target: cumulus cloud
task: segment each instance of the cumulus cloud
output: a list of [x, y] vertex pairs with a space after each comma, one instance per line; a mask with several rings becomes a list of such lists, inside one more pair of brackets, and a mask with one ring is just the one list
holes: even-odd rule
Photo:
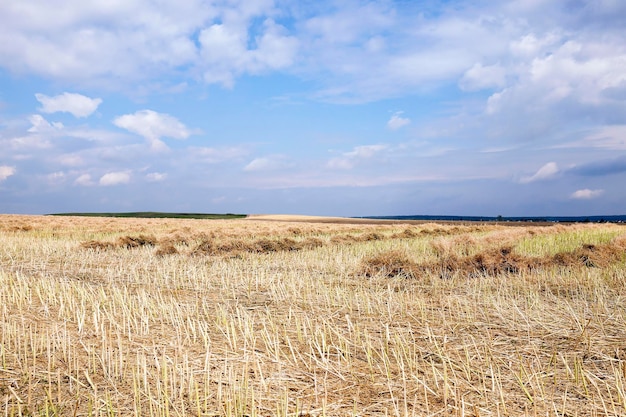
[[411, 120], [408, 118], [402, 117], [403, 112], [401, 111], [400, 111], [393, 114], [387, 123], [388, 128], [392, 130], [397, 130], [401, 128], [410, 124]]
[[45, 113], [66, 112], [70, 113], [78, 118], [83, 118], [88, 116], [95, 112], [102, 101], [99, 97], [93, 99], [83, 95], [74, 93], [66, 93], [51, 97], [40, 93], [35, 94], [36, 99], [43, 105], [39, 110]]
[[530, 183], [550, 179], [556, 176], [559, 172], [559, 168], [555, 162], [549, 162], [540, 168], [534, 175], [522, 177], [520, 181], [522, 183]]
[[4, 165], [0, 165], [0, 182], [5, 180], [11, 176], [15, 174], [16, 170], [15, 167], [8, 166]]
[[[619, 108], [618, 99], [612, 96], [626, 86], [626, 48], [623, 44], [613, 43], [610, 38], [597, 37], [592, 33], [587, 33], [588, 38], [584, 38], [582, 29], [577, 37], [569, 37], [562, 32], [558, 36], [553, 33], [548, 34], [541, 40], [537, 40], [535, 56], [511, 57], [516, 64], [508, 67], [513, 76], [510, 83], [491, 95], [486, 104], [487, 114], [500, 117], [492, 119], [492, 123], [500, 121], [510, 127], [514, 120], [524, 120], [517, 126], [523, 130], [536, 129], [528, 137], [543, 135], [556, 127], [566, 128], [570, 118], [574, 118], [581, 114], [588, 114], [591, 120], [602, 123], [609, 118], [625, 119], [618, 116]], [[607, 142], [602, 138], [590, 137], [588, 142]]]
[[571, 194], [570, 198], [575, 199], [582, 199], [584, 200], [589, 199], [593, 199], [599, 197], [604, 194], [604, 190], [600, 189], [590, 190], [592, 189], [580, 189], [582, 190], [578, 190]]
[[148, 77], [164, 69], [172, 69], [193, 62], [197, 52], [193, 39], [194, 33], [208, 20], [217, 17], [216, 7], [210, 6], [201, 0], [190, 0], [183, 2], [154, 2], [150, 0], [141, 0], [129, 2], [90, 2], [71, 8], [59, 7], [57, 3], [26, 0], [22, 2], [1, 2], [0, 11], [0, 61], [4, 67], [18, 73], [31, 73], [54, 79], [83, 83], [100, 82], [107, 86], [126, 85], [131, 81]]
[[112, 172], [105, 174], [101, 177], [99, 181], [99, 185], [104, 186], [111, 186], [130, 183], [131, 176], [129, 171], [120, 171], [118, 172]]
[[164, 137], [178, 139], [185, 139], [189, 137], [191, 133], [189, 129], [176, 118], [167, 114], [160, 113], [150, 110], [142, 110], [134, 113], [120, 116], [113, 120], [114, 125], [144, 137], [149, 143], [152, 149], [156, 151], [164, 150], [168, 149], [164, 142], [160, 139]]
[[274, 70], [290, 66], [293, 63], [298, 46], [298, 41], [295, 37], [288, 35], [286, 29], [271, 19], [267, 19], [263, 22], [262, 32], [255, 37], [256, 48], [250, 49], [248, 28], [244, 25], [227, 21], [219, 24], [214, 24], [200, 32], [199, 41], [201, 48], [202, 66], [205, 67], [204, 74], [204, 80], [209, 83], [219, 83], [228, 88], [233, 86], [235, 77], [245, 73], [258, 73], [268, 70]]

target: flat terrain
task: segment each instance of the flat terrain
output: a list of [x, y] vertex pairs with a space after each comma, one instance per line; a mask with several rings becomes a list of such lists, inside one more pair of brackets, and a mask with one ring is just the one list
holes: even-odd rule
[[263, 216], [231, 220], [147, 219], [0, 215], [0, 408], [6, 416], [363, 416], [367, 415], [544, 416], [626, 416], [626, 227], [612, 224], [532, 225], [354, 222], [343, 219]]

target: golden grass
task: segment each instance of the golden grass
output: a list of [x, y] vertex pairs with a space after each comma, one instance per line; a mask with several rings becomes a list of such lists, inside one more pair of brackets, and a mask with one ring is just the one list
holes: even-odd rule
[[536, 415], [547, 416], [626, 415], [626, 229], [617, 225], [527, 226], [424, 224], [343, 224], [256, 220], [116, 219], [0, 216], [0, 408], [6, 416], [187, 416], [450, 415], [487, 416]]

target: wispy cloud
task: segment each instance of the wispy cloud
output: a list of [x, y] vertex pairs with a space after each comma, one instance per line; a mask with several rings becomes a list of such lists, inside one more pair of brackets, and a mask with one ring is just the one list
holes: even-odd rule
[[47, 175], [47, 179], [50, 184], [59, 184], [63, 183], [67, 179], [67, 175], [65, 172], [61, 171], [56, 171], [58, 172], [54, 172]]
[[154, 172], [146, 174], [145, 178], [150, 182], [160, 182], [166, 180], [168, 176], [167, 173]]
[[[575, 147], [582, 148], [596, 148], [621, 151], [626, 151], [626, 124], [617, 125], [603, 126], [597, 129], [593, 133], [587, 134], [579, 140], [558, 145], [561, 148]], [[624, 95], [626, 98], [626, 93]]]
[[75, 179], [74, 183], [75, 185], [86, 186], [91, 186], [95, 185], [90, 174], [82, 174]]
[[525, 184], [534, 182], [539, 181], [547, 180], [555, 177], [559, 172], [559, 168], [555, 162], [549, 162], [540, 168], [534, 175], [530, 176], [526, 176], [521, 178], [520, 183]]
[[327, 163], [326, 166], [331, 169], [340, 169], [344, 170], [351, 169], [356, 165], [365, 160], [371, 159], [376, 155], [388, 148], [388, 146], [380, 144], [378, 145], [369, 145], [357, 146], [351, 151], [343, 153], [340, 157], [331, 158]]
[[410, 118], [402, 117], [403, 112], [401, 111], [400, 111], [393, 114], [387, 123], [388, 128], [392, 130], [397, 130], [405, 126], [409, 125], [411, 122]]
[[241, 145], [239, 146], [213, 147], [192, 147], [188, 148], [189, 156], [202, 162], [211, 164], [224, 162], [245, 157], [250, 154], [250, 149]]
[[259, 157], [254, 159], [245, 166], [243, 170], [247, 172], [272, 171], [288, 168], [293, 166], [293, 163], [289, 161], [287, 157], [283, 155], [273, 155], [271, 156]]

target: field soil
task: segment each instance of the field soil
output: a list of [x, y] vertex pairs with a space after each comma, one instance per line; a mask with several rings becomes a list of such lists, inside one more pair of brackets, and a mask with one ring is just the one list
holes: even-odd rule
[[407, 222], [295, 216], [255, 216], [234, 220], [147, 219], [0, 215], [0, 408], [5, 416], [276, 416], [626, 416], [626, 227], [613, 224], [525, 225]]

